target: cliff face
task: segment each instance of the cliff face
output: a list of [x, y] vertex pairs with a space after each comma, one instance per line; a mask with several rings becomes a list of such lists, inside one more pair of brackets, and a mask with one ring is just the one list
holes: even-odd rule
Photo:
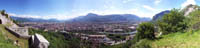
[[184, 12], [184, 16], [187, 16], [192, 12], [196, 10], [199, 10], [200, 9], [199, 6], [195, 5], [191, 5], [193, 4], [186, 6], [182, 11]]

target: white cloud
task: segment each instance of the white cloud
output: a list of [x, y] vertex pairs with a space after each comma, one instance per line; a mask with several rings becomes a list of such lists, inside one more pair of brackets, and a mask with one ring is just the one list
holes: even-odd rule
[[196, 5], [196, 4], [195, 0], [187, 0], [182, 4], [181, 5], [182, 9], [183, 8], [190, 4], [195, 5]]
[[122, 3], [127, 3], [133, 0], [123, 0]]
[[143, 8], [145, 8], [151, 11], [155, 11], [157, 10], [147, 5], [143, 5]]
[[154, 4], [157, 5], [163, 0], [155, 0]]

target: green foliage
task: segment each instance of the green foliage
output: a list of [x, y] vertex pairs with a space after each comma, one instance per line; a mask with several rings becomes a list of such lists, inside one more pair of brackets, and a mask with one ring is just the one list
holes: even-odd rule
[[4, 28], [1, 24], [0, 26], [0, 48], [20, 48], [17, 46], [13, 45], [13, 40], [9, 39], [6, 39], [5, 34], [4, 36], [2, 28]]
[[[46, 32], [42, 30], [40, 30], [30, 29], [29, 34], [33, 34], [32, 35], [36, 33], [38, 33], [44, 36], [50, 43], [50, 44], [49, 48], [89, 48], [89, 46], [90, 48], [89, 43], [88, 44], [87, 41], [82, 41], [78, 38], [75, 37], [71, 34], [65, 34], [57, 32]], [[86, 42], [85, 44], [84, 42], [85, 42]]]
[[199, 27], [200, 23], [200, 10], [197, 10], [191, 13], [190, 14], [187, 20], [188, 26], [189, 26], [189, 30], [196, 30], [200, 29], [200, 25]]
[[1, 14], [3, 15], [7, 14], [5, 12], [5, 10], [1, 10]]
[[181, 13], [178, 9], [174, 9], [172, 10], [171, 11], [171, 12], [167, 14], [166, 13], [160, 21], [158, 21], [158, 24], [160, 28], [163, 33], [163, 34], [167, 34], [175, 32], [182, 31], [186, 28], [187, 28], [187, 26], [185, 22], [184, 21], [185, 17], [182, 11]]
[[191, 33], [193, 32], [187, 32], [183, 33], [179, 32], [174, 33], [161, 36], [164, 38], [157, 40], [154, 41], [150, 44], [149, 45], [153, 48], [199, 48], [200, 46], [199, 47], [200, 41], [200, 34], [199, 36], [200, 32], [200, 31], [194, 31], [196, 32]]
[[134, 45], [131, 46], [131, 48], [151, 48], [150, 44], [151, 44], [152, 41], [147, 39], [143, 39], [141, 40]]
[[2, 9], [1, 14], [7, 17], [8, 19], [8, 15], [4, 9], [3, 11]]
[[121, 40], [125, 40], [126, 36], [125, 35], [113, 34], [108, 34], [107, 37], [113, 39], [111, 40], [120, 41]]
[[137, 42], [138, 41], [141, 39], [147, 38], [148, 39], [154, 39], [155, 37], [154, 33], [155, 31], [154, 25], [152, 23], [148, 22], [143, 22], [145, 23], [141, 23], [137, 29], [138, 32], [137, 33], [135, 37], [137, 38], [135, 38]]

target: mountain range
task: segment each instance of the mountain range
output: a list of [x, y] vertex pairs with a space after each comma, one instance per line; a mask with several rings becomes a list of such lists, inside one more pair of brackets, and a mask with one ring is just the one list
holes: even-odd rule
[[[65, 20], [64, 22], [136, 22], [146, 21], [150, 21], [152, 19], [150, 18], [144, 18], [131, 14], [118, 14], [104, 15], [100, 15], [92, 13], [88, 13], [88, 14], [84, 16], [80, 16], [69, 20]], [[12, 19], [23, 22], [63, 22], [63, 21], [58, 20], [54, 19], [46, 19], [32, 18], [24, 18], [11, 16]]]
[[[184, 16], [187, 16], [192, 12], [196, 10], [200, 10], [199, 8], [200, 8], [199, 6], [190, 4], [190, 5], [187, 6], [181, 10], [184, 14]], [[154, 16], [153, 17], [152, 21], [155, 21], [162, 18], [164, 15], [170, 13], [170, 11], [168, 10], [164, 11], [163, 11], [159, 13]]]
[[60, 20], [54, 19], [46, 19], [34, 18], [26, 18], [20, 17], [10, 16], [12, 19], [20, 22], [62, 22]]
[[68, 21], [75, 22], [138, 22], [145, 21], [149, 21], [152, 19], [148, 18], [142, 18], [132, 14], [119, 14], [105, 15], [100, 15], [92, 13], [88, 13], [86, 16], [82, 16], [75, 18], [71, 20]]
[[155, 21], [162, 18], [164, 15], [170, 13], [170, 11], [168, 10], [164, 11], [163, 11], [159, 13], [154, 16], [153, 17], [152, 21]]

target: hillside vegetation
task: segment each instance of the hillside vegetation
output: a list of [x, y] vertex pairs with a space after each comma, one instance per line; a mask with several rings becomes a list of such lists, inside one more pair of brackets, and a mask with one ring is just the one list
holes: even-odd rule
[[[154, 34], [156, 38], [152, 39], [148, 39], [151, 37], [143, 37], [142, 39], [141, 36], [149, 35], [154, 35], [149, 33], [153, 31], [154, 30], [149, 30], [152, 28], [144, 28], [144, 25], [142, 24], [146, 24], [148, 23], [144, 23], [140, 24], [138, 28], [143, 28], [143, 31], [138, 31], [138, 32], [133, 40], [137, 40], [135, 41], [134, 42], [131, 46], [128, 47], [135, 48], [200, 48], [199, 43], [200, 45], [200, 18], [199, 20], [200, 16], [200, 10], [198, 9], [195, 10], [188, 15], [184, 16], [184, 11], [187, 11], [185, 10], [183, 11], [178, 9], [173, 9], [169, 12], [171, 13], [165, 14], [158, 22], [157, 20], [155, 24], [154, 22], [155, 28], [153, 29], [156, 29]], [[185, 8], [190, 8], [191, 6], [191, 5], [187, 7]], [[139, 34], [143, 32], [144, 32], [143, 35]], [[193, 5], [196, 6], [195, 8], [200, 6]], [[151, 23], [150, 21], [149, 23]], [[150, 27], [149, 25], [148, 27]], [[140, 38], [138, 38], [139, 36]]]
[[[5, 26], [9, 26], [12, 24], [8, 23], [6, 24], [0, 24], [0, 48], [28, 48], [29, 47], [28, 44], [28, 39], [25, 39], [19, 38], [14, 35], [7, 30], [6, 31]], [[8, 15], [5, 11], [6, 10], [2, 10], [1, 12], [0, 10], [1, 14], [1, 15], [6, 16], [6, 18], [11, 20]]]
[[[0, 39], [1, 37], [0, 42], [0, 48], [28, 48], [28, 40], [26, 39], [19, 38], [9, 32], [5, 29], [4, 25], [0, 25]], [[18, 45], [13, 43], [15, 42], [13, 41], [15, 41], [18, 40]]]
[[62, 33], [58, 32], [46, 32], [42, 30], [30, 29], [29, 30], [29, 34], [34, 35], [36, 33], [43, 35], [50, 43], [49, 47], [47, 48], [91, 48], [90, 45], [91, 44], [86, 42], [88, 41], [83, 41], [76, 37], [75, 38], [73, 34]]
[[0, 25], [0, 39], [1, 37], [0, 42], [0, 48], [19, 48], [15, 45], [14, 45], [12, 40], [7, 38], [5, 35], [5, 31], [4, 33], [5, 29], [4, 31], [3, 27], [4, 29], [3, 25]]

